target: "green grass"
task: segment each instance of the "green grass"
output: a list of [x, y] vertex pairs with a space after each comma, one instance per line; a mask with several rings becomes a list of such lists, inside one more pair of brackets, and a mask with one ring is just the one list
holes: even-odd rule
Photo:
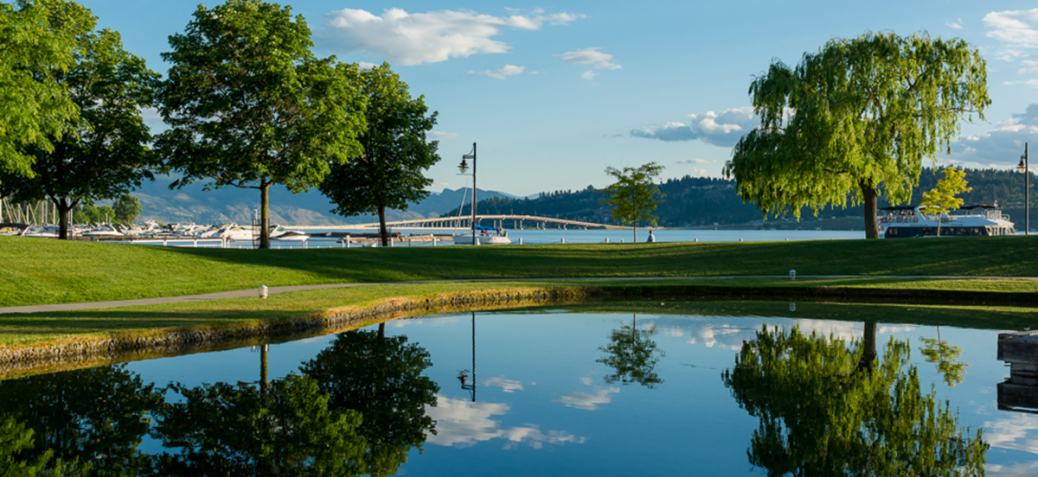
[[[548, 246], [369, 248], [302, 250], [242, 250], [200, 249], [62, 241], [0, 236], [0, 306], [85, 302], [182, 295], [268, 286], [328, 283], [490, 278], [700, 276], [751, 275], [783, 275], [795, 268], [799, 275], [895, 275], [1038, 276], [1038, 237], [974, 237], [949, 239], [727, 243], [552, 245]], [[1000, 292], [1004, 285], [989, 281], [985, 286]], [[951, 284], [943, 281], [929, 285], [943, 289]]]
[[[602, 290], [626, 301], [565, 306], [576, 309], [629, 311], [643, 309], [647, 312], [727, 316], [763, 315], [806, 318], [934, 324], [969, 327], [1021, 329], [1026, 326], [1038, 327], [1038, 309], [1022, 307], [935, 306], [931, 305], [835, 304], [814, 303], [798, 299], [797, 313], [789, 313], [787, 301], [757, 302], [749, 307], [741, 301], [718, 301], [710, 305], [695, 302], [678, 306], [690, 299], [688, 287], [713, 287], [737, 297], [740, 291], [780, 288], [776, 296], [780, 298], [783, 290], [809, 289], [835, 280], [812, 279], [795, 281], [759, 278], [720, 279], [689, 279], [595, 281], [591, 280], [537, 281], [473, 282], [375, 286], [312, 290], [274, 295], [267, 299], [249, 298], [189, 302], [92, 310], [0, 315], [0, 347], [38, 344], [109, 337], [150, 335], [174, 328], [201, 328], [251, 325], [270, 320], [281, 320], [320, 315], [371, 306], [385, 300], [435, 297], [458, 293], [585, 287]], [[932, 280], [839, 279], [840, 286], [847, 288], [876, 288], [896, 290], [927, 290], [936, 285]], [[984, 281], [954, 280], [938, 290], [967, 292], [985, 289]], [[1010, 290], [1034, 291], [1034, 281], [1017, 281], [1002, 284]]]

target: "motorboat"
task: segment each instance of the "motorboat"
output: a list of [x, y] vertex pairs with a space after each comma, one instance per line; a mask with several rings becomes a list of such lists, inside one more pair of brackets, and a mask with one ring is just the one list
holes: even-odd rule
[[20, 235], [26, 237], [53, 238], [59, 238], [59, 229], [53, 226], [39, 225], [31, 225], [23, 230]]
[[927, 214], [925, 205], [917, 206], [902, 206], [881, 208], [878, 219], [881, 235], [886, 238], [938, 237], [938, 225], [940, 236], [997, 236], [1012, 235], [1016, 233], [1014, 223], [1009, 221], [1009, 217], [1002, 214], [997, 205], [971, 205], [963, 206], [949, 214], [943, 214], [939, 217], [935, 214]]
[[83, 236], [95, 238], [123, 238], [127, 236], [126, 232], [116, 227], [116, 225], [110, 224], [100, 224], [99, 226], [91, 230], [86, 231], [81, 234]]
[[304, 232], [292, 230], [283, 230], [280, 225], [276, 225], [270, 233], [270, 240], [287, 241], [293, 241], [302, 242], [310, 239], [310, 235]]
[[222, 238], [230, 240], [235, 240], [242, 241], [254, 239], [254, 233], [252, 227], [242, 227], [233, 222], [220, 227], [222, 228], [216, 233], [211, 236], [214, 238]]
[[479, 226], [475, 227], [476, 234], [475, 238], [471, 233], [463, 234], [453, 234], [453, 240], [455, 245], [507, 245], [512, 243], [503, 229]]

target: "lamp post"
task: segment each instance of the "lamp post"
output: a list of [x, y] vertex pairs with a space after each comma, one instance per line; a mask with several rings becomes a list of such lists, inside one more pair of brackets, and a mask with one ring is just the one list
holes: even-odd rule
[[1029, 176], [1028, 143], [1025, 142], [1025, 150], [1018, 165], [1018, 171], [1024, 174], [1025, 180], [1025, 201], [1024, 205], [1025, 215], [1025, 235], [1029, 235]]
[[473, 148], [470, 154], [464, 154], [462, 162], [459, 166], [459, 169], [462, 174], [466, 173], [468, 169], [467, 159], [472, 159], [472, 175], [473, 179], [472, 198], [472, 204], [471, 208], [472, 214], [471, 227], [472, 245], [476, 244], [476, 193], [476, 142], [473, 143]]

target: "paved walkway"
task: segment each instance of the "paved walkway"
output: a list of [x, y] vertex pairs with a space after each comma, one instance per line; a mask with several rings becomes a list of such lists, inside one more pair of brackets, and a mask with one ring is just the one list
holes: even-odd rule
[[[749, 276], [697, 276], [675, 277], [601, 277], [470, 279], [350, 283], [269, 287], [268, 295], [307, 290], [375, 286], [444, 283], [481, 283], [528, 281], [611, 281], [697, 279], [768, 278], [789, 278], [785, 275], [753, 275]], [[128, 300], [43, 305], [0, 307], [0, 314], [31, 313], [54, 311], [66, 311], [109, 308], [225, 299], [254, 297], [258, 296], [258, 288], [242, 290], [202, 294]], [[976, 276], [908, 276], [886, 275], [798, 275], [798, 278], [850, 279], [859, 278], [952, 280], [957, 279], [1013, 279], [1038, 281], [1038, 277]]]

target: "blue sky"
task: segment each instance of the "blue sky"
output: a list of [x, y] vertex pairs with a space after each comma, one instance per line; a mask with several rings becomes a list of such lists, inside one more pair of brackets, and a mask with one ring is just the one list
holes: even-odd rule
[[[342, 62], [390, 63], [417, 95], [424, 94], [430, 107], [439, 112], [438, 136], [442, 161], [430, 171], [435, 190], [463, 187], [466, 179], [456, 171], [462, 155], [479, 142], [479, 187], [523, 195], [544, 191], [608, 186], [607, 166], [637, 166], [653, 160], [665, 166], [664, 178], [702, 175], [719, 176], [736, 140], [756, 124], [747, 94], [748, 84], [776, 58], [792, 64], [833, 38], [857, 37], [867, 30], [909, 34], [922, 31], [944, 38], [961, 37], [979, 49], [988, 62], [989, 90], [993, 102], [984, 121], [963, 124], [963, 138], [953, 144], [953, 155], [938, 157], [941, 164], [959, 163], [974, 167], [1008, 167], [1017, 163], [1024, 141], [1038, 139], [1038, 9], [1035, 2], [924, 1], [825, 2], [821, 1], [687, 1], [510, 3], [493, 6], [486, 2], [452, 1], [349, 2], [318, 0], [290, 3], [294, 13], [303, 15], [314, 32], [315, 51], [319, 56], [336, 55]], [[99, 25], [120, 31], [128, 50], [146, 59], [153, 70], [166, 72], [159, 53], [168, 51], [168, 36], [183, 31], [198, 3], [178, 0], [83, 0], [99, 18]]]

